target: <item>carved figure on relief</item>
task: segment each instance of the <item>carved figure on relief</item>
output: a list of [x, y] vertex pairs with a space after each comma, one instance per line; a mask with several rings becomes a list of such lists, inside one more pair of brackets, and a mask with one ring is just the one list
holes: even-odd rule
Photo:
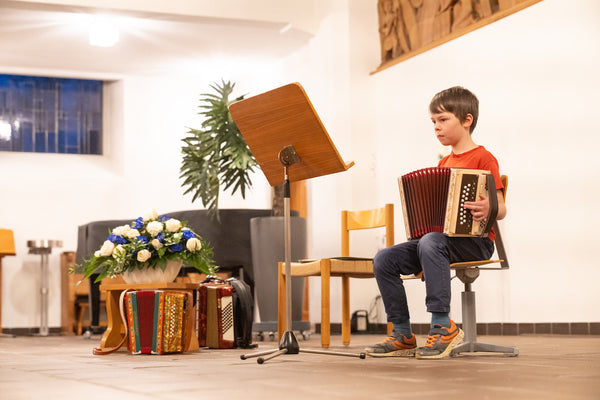
[[483, 18], [489, 17], [495, 12], [504, 8], [512, 7], [519, 0], [378, 0], [379, 28], [383, 63], [399, 56], [446, 37], [451, 33], [464, 28]]
[[393, 59], [404, 53], [410, 51], [403, 33], [403, 27], [402, 20], [400, 16], [398, 0], [379, 0], [378, 4], [379, 24], [379, 29], [381, 45], [381, 57], [383, 62]]

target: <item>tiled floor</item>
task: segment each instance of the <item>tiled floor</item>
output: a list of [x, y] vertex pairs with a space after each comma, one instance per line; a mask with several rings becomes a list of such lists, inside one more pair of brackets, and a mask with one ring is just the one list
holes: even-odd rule
[[[123, 351], [103, 356], [92, 356], [92, 348], [99, 345], [100, 336], [95, 336], [90, 340], [72, 336], [0, 338], [0, 398], [4, 400], [27, 399], [227, 399], [393, 399], [540, 399], [548, 400], [600, 399], [600, 336], [524, 336], [482, 336], [478, 340], [490, 343], [519, 346], [519, 357], [480, 354], [435, 361], [392, 358], [370, 358], [364, 359], [302, 353], [297, 355], [282, 355], [259, 366], [254, 359], [240, 360], [245, 350], [202, 350], [181, 355], [133, 356]], [[359, 352], [367, 345], [379, 340], [381, 336], [353, 335], [351, 347], [331, 347], [336, 351]], [[298, 337], [300, 348], [319, 349], [319, 335], [313, 335], [307, 342]], [[259, 351], [277, 347], [277, 342], [260, 342]], [[332, 344], [339, 344], [340, 336], [332, 336]], [[424, 338], [419, 336], [419, 343], [424, 343]]]

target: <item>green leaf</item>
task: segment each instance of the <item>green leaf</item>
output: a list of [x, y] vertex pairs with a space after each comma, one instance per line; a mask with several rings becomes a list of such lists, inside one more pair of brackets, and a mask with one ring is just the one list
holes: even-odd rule
[[201, 125], [201, 129], [188, 128], [188, 136], [182, 139], [183, 143], [182, 150], [183, 158], [179, 176], [183, 180], [184, 194], [193, 193], [192, 201], [200, 200], [204, 206], [208, 208], [209, 216], [218, 218], [218, 201], [221, 188], [225, 191], [232, 189], [231, 194], [235, 194], [239, 189], [244, 199], [246, 191], [251, 185], [250, 175], [257, 163], [229, 112], [229, 107], [232, 103], [242, 100], [244, 96], [237, 97], [231, 102], [229, 98], [236, 84], [222, 80], [221, 83], [214, 83], [209, 86], [215, 93], [205, 93], [200, 95], [199, 114], [205, 118]]

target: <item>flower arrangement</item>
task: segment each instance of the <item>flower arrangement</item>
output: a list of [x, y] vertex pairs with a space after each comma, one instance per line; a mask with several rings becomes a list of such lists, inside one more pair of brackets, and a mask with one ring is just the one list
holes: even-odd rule
[[164, 271], [169, 260], [179, 260], [205, 274], [213, 274], [215, 270], [212, 258], [212, 248], [197, 234], [187, 227], [187, 222], [171, 218], [165, 215], [159, 216], [155, 209], [151, 212], [133, 221], [128, 225], [119, 226], [112, 229], [100, 249], [95, 252], [93, 256], [74, 268], [72, 272], [84, 273], [84, 280], [94, 274], [99, 274], [96, 283], [106, 277], [113, 277], [124, 272], [139, 269], [160, 268]]

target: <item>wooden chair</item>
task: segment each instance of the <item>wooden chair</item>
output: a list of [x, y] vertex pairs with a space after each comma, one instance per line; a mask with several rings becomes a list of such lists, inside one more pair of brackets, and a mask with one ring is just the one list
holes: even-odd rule
[[2, 317], [1, 313], [2, 309], [2, 258], [5, 256], [15, 256], [16, 254], [14, 240], [14, 235], [12, 230], [6, 229], [0, 229], [0, 336], [2, 336]]
[[[342, 281], [342, 343], [347, 346], [350, 342], [350, 335], [349, 278], [374, 278], [372, 259], [350, 257], [349, 242], [350, 231], [364, 229], [381, 228], [385, 227], [386, 237], [386, 248], [394, 244], [394, 223], [393, 204], [386, 204], [385, 206], [377, 209], [358, 211], [342, 211], [342, 248], [341, 257], [316, 260], [308, 262], [291, 263], [291, 276], [321, 276], [321, 347], [328, 348], [330, 344], [330, 280], [332, 276], [341, 277]], [[285, 279], [285, 263], [279, 263], [278, 282], [278, 331], [280, 340], [284, 332], [286, 317], [285, 300], [286, 296]]]
[[[61, 331], [66, 334], [71, 334], [82, 335], [84, 326], [91, 324], [89, 317], [89, 294], [90, 290], [89, 279], [86, 279], [77, 284], [83, 278], [83, 274], [68, 273], [68, 269], [74, 266], [76, 253], [73, 251], [66, 251], [61, 254]], [[102, 279], [102, 283], [124, 283], [120, 275], [118, 277]], [[100, 292], [100, 303], [101, 309], [105, 307], [106, 301], [106, 292]], [[98, 322], [100, 326], [107, 326], [107, 321], [103, 320]]]

